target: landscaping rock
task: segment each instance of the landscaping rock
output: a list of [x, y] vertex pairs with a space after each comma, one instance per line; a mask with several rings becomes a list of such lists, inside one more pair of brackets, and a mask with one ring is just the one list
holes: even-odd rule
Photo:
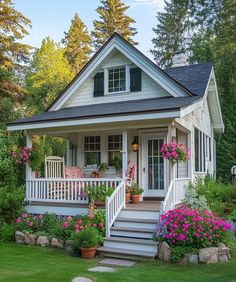
[[92, 280], [88, 278], [84, 277], [77, 277], [73, 279], [72, 282], [92, 282]]
[[89, 267], [88, 271], [95, 272], [110, 272], [108, 273], [112, 272], [115, 272], [116, 270], [114, 268], [99, 266], [96, 267], [90, 268]]
[[[230, 252], [229, 248], [225, 247], [225, 245], [223, 243], [218, 249], [218, 258], [219, 262], [226, 262], [230, 260]], [[223, 244], [224, 246], [222, 246]]]
[[41, 246], [42, 247], [49, 247], [50, 245], [50, 243], [47, 237], [45, 236], [39, 236], [37, 241], [37, 245]]
[[158, 258], [161, 259], [159, 260], [170, 261], [171, 249], [169, 245], [165, 242], [160, 242], [158, 248]]
[[36, 235], [30, 234], [25, 234], [25, 244], [30, 245], [36, 245], [37, 241], [37, 239]]
[[104, 259], [100, 261], [99, 260], [99, 264], [110, 265], [120, 266], [124, 266], [129, 267], [134, 265], [135, 263], [136, 265], [136, 261], [123, 259], [111, 258], [106, 258]]
[[73, 240], [66, 240], [65, 245], [65, 250], [70, 253], [73, 253]]
[[52, 238], [51, 243], [51, 247], [54, 248], [63, 248], [64, 247], [64, 243], [63, 240], [60, 240], [56, 238]]
[[16, 243], [20, 244], [24, 244], [25, 242], [25, 234], [19, 231], [16, 231], [15, 235], [15, 239]]
[[213, 263], [217, 263], [218, 261], [218, 248], [215, 247], [212, 247], [208, 248], [200, 249], [198, 254], [199, 256], [199, 262], [209, 264]]
[[198, 264], [198, 255], [196, 254], [185, 254], [183, 258], [180, 263], [181, 264], [185, 265], [186, 264]]

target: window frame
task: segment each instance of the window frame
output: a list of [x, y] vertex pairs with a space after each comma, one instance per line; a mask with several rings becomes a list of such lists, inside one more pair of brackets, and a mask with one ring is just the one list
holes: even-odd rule
[[[86, 153], [99, 153], [99, 162], [95, 164], [98, 166], [101, 164], [101, 136], [99, 135], [85, 135], [84, 138], [84, 166], [87, 167], [89, 165], [96, 165], [94, 164], [87, 164], [87, 160]], [[98, 144], [99, 144], [99, 150], [95, 149], [94, 150], [90, 148], [86, 149], [86, 144], [91, 145], [97, 146], [95, 145]], [[88, 140], [91, 138], [95, 138], [95, 141], [93, 142], [86, 142], [86, 138], [88, 138]], [[96, 141], [96, 138], [99, 137], [99, 142]]]
[[[109, 154], [110, 152], [114, 152], [121, 153], [122, 155], [123, 142], [123, 138], [122, 134], [116, 133], [118, 134], [108, 134], [107, 137], [107, 158], [108, 166], [110, 167], [114, 167], [114, 165], [110, 164], [109, 161], [110, 161], [109, 158]], [[120, 140], [116, 142], [114, 139], [112, 142], [113, 146], [116, 143], [120, 143], [121, 146], [119, 150], [117, 149], [109, 149], [109, 137], [113, 137], [114, 138], [115, 136], [119, 136]]]

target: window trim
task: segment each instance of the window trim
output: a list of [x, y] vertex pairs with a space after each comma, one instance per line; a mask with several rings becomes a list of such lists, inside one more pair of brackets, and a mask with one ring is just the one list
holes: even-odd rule
[[[99, 153], [100, 155], [100, 163], [99, 163], [95, 165], [99, 166], [101, 162], [101, 156], [102, 152], [101, 145], [101, 135], [84, 135], [84, 145], [83, 143], [84, 147], [83, 145], [84, 150], [83, 155], [84, 153], [84, 167], [87, 167], [88, 164], [86, 164], [86, 159], [85, 154], [88, 153]], [[85, 150], [85, 139], [86, 137], [90, 138], [91, 137], [99, 137], [100, 139], [100, 150]], [[96, 142], [92, 144], [97, 144]], [[88, 144], [90, 144], [89, 142]]]
[[[109, 164], [109, 152], [115, 152], [122, 153], [123, 143], [123, 139], [122, 134], [116, 133], [118, 134], [107, 134], [107, 162], [109, 167], [113, 168], [114, 166]], [[121, 143], [121, 149], [119, 150], [109, 150], [109, 136], [118, 136], [116, 135], [121, 136], [121, 141], [118, 143]], [[112, 142], [115, 143], [117, 142]]]
[[[130, 91], [130, 65], [128, 64], [126, 65], [118, 65], [105, 68], [104, 69], [104, 96], [115, 95], [113, 94], [129, 93]], [[125, 69], [125, 90], [121, 91], [111, 92], [109, 92], [109, 85], [108, 87], [109, 81], [109, 70], [117, 68], [121, 68], [124, 67]]]

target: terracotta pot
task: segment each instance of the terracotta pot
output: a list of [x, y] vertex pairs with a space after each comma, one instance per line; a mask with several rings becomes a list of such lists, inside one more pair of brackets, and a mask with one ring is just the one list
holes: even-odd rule
[[35, 178], [40, 178], [41, 176], [41, 172], [39, 171], [35, 171]]
[[96, 247], [90, 248], [83, 248], [81, 247], [80, 249], [81, 253], [81, 257], [84, 258], [88, 259], [96, 257], [95, 256], [97, 247], [96, 249]]
[[96, 199], [94, 203], [96, 206], [105, 206], [105, 201], [98, 199]]
[[130, 201], [131, 197], [131, 193], [126, 193], [126, 203], [127, 205]]
[[132, 195], [131, 198], [133, 203], [135, 204], [139, 203], [140, 199], [140, 195]]

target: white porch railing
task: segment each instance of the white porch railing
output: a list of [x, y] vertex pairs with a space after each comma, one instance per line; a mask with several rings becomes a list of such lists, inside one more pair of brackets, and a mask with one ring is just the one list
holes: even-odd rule
[[95, 190], [98, 185], [105, 185], [107, 188], [110, 187], [118, 188], [119, 184], [123, 181], [119, 178], [120, 179], [93, 178], [65, 179], [66, 178], [60, 179], [56, 179], [39, 178], [35, 179], [31, 179], [27, 180], [26, 185], [26, 200], [31, 201], [54, 202], [59, 202], [82, 203], [89, 203], [86, 197], [85, 192], [86, 187], [94, 187]]
[[171, 180], [171, 181], [166, 195], [164, 200], [161, 204], [161, 213], [166, 212], [171, 209], [173, 209], [176, 205], [180, 204], [185, 197], [186, 189], [188, 185], [191, 180], [190, 178], [177, 178], [173, 180]]
[[110, 197], [106, 197], [106, 237], [110, 237], [110, 229], [113, 224], [115, 220], [122, 208], [125, 208], [125, 180], [122, 180], [118, 186], [114, 191]]

